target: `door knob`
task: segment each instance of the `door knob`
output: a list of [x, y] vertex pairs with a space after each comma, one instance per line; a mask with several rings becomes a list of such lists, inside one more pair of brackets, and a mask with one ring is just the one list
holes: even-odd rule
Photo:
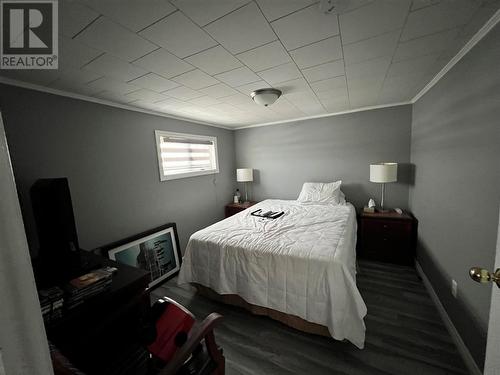
[[488, 271], [488, 270], [478, 267], [473, 267], [469, 270], [469, 274], [472, 279], [477, 282], [482, 283], [495, 282], [500, 289], [500, 268], [496, 270], [493, 274]]

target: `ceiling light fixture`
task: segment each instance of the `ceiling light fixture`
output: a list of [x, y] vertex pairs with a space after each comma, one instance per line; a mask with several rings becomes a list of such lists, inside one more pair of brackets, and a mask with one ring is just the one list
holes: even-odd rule
[[265, 88], [263, 89], [259, 89], [251, 93], [252, 98], [257, 104], [262, 105], [267, 107], [268, 106], [273, 104], [280, 97], [282, 93], [280, 90], [272, 88]]

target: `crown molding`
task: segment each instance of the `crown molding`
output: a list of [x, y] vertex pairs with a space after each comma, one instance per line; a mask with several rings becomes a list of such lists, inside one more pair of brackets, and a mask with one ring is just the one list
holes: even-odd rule
[[269, 126], [301, 121], [321, 118], [330, 117], [346, 114], [371, 110], [381, 109], [389, 107], [395, 107], [404, 105], [408, 105], [413, 104], [409, 101], [404, 101], [406, 102], [401, 102], [385, 104], [380, 105], [363, 107], [350, 110], [329, 113], [325, 114], [308, 116], [304, 117], [265, 123], [255, 124], [231, 128], [234, 130], [238, 130], [250, 128]]
[[442, 78], [448, 71], [452, 69], [454, 65], [458, 63], [481, 39], [500, 21], [500, 9], [495, 12], [495, 13], [472, 37], [462, 48], [434, 77], [419, 93], [418, 92], [412, 100], [411, 98], [411, 103], [414, 104]]
[[38, 85], [3, 77], [0, 76], [0, 83], [38, 91], [80, 100], [127, 110], [161, 117], [183, 121], [190, 123], [214, 127], [220, 128], [228, 130], [233, 130], [233, 128], [231, 127], [205, 122], [188, 118], [180, 117], [156, 111], [135, 107], [128, 105], [97, 98], [73, 93], [61, 90]]

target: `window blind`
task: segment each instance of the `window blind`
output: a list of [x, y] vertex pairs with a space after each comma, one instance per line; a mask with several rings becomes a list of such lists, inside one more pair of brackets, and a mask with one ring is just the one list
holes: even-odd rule
[[175, 136], [160, 136], [161, 161], [163, 172], [165, 176], [194, 172], [216, 170], [215, 151], [214, 141], [205, 139], [187, 138]]

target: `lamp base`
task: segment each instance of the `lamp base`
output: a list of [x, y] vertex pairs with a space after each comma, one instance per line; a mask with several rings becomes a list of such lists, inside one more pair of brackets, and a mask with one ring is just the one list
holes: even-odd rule
[[387, 213], [391, 211], [392, 210], [388, 209], [377, 208], [376, 211], [378, 213]]

